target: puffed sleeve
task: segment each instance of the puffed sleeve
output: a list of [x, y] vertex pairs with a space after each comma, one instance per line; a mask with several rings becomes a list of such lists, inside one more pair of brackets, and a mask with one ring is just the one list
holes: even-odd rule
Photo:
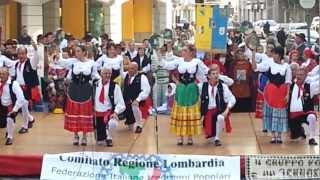
[[92, 62], [92, 76], [91, 74], [92, 77], [91, 78], [95, 80], [100, 79], [101, 78], [97, 70], [97, 66], [95, 62], [93, 60]]
[[269, 70], [270, 66], [270, 62], [266, 61], [262, 61], [261, 63], [255, 65], [258, 67], [254, 70], [257, 72], [265, 72]]
[[285, 83], [290, 84], [292, 83], [292, 71], [289, 65], [287, 63], [285, 78]]
[[224, 100], [226, 104], [227, 102], [227, 105], [230, 109], [234, 106], [236, 102], [236, 98], [235, 97], [230, 90], [227, 85], [224, 84], [223, 86], [224, 96]]
[[198, 63], [198, 69], [197, 74], [198, 78], [201, 82], [205, 82], [207, 81], [207, 77], [206, 79], [209, 69], [200, 59], [197, 59]]
[[114, 91], [115, 101], [116, 106], [115, 109], [115, 113], [119, 114], [125, 111], [126, 108], [122, 93], [120, 88], [116, 83], [115, 88], [115, 93]]
[[177, 68], [179, 64], [179, 62], [180, 64], [182, 60], [183, 62], [183, 59], [178, 57], [171, 61], [166, 61], [162, 59], [160, 61], [159, 65], [165, 69], [169, 70], [173, 70]]

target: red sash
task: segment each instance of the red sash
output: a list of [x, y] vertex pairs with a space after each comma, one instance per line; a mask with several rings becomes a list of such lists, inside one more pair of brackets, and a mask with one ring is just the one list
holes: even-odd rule
[[[209, 109], [204, 118], [204, 131], [206, 135], [208, 138], [213, 136], [216, 132], [215, 133], [216, 127], [215, 129], [216, 125], [217, 124], [213, 124], [213, 119], [212, 121], [213, 116], [217, 116], [218, 114], [218, 110], [216, 109], [211, 109], [210, 111]], [[225, 121], [225, 129], [227, 133], [230, 133], [232, 130], [230, 118], [230, 113], [228, 113], [227, 118], [226, 116], [224, 123]], [[215, 128], [212, 128], [213, 127]]]
[[107, 123], [109, 121], [110, 117], [113, 113], [111, 110], [109, 110], [105, 112], [100, 112], [96, 111], [96, 116], [99, 117], [103, 117], [104, 123]]

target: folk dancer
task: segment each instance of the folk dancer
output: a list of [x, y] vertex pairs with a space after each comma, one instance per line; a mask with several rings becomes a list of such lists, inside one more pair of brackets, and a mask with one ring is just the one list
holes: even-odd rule
[[[28, 58], [27, 53], [27, 49], [23, 47], [19, 48], [18, 49], [18, 60], [15, 65], [15, 74], [14, 79], [18, 82], [22, 89], [24, 94], [25, 99], [30, 103], [22, 107], [22, 110], [26, 112], [22, 117], [28, 119], [29, 123], [29, 128], [32, 128], [34, 121], [35, 123], [35, 119], [30, 113], [28, 107], [32, 107], [32, 102], [39, 102], [41, 97], [40, 96], [39, 87], [38, 89], [39, 83], [39, 78], [37, 72], [37, 66], [39, 63], [39, 57], [36, 44], [32, 41], [32, 45], [34, 49], [34, 53], [31, 59]], [[28, 132], [28, 129], [21, 129], [20, 133], [24, 133]]]
[[252, 65], [253, 69], [259, 72], [267, 72], [269, 81], [265, 88], [264, 93], [264, 98], [263, 121], [263, 129], [265, 129], [269, 132], [272, 132], [272, 137], [271, 144], [282, 144], [282, 133], [287, 132], [288, 128], [288, 117], [287, 106], [289, 95], [289, 87], [292, 82], [292, 73], [289, 64], [283, 62], [284, 54], [284, 49], [281, 47], [277, 47], [272, 50], [273, 62], [266, 61], [256, 65], [255, 55], [256, 57], [255, 51], [253, 51], [252, 56]]
[[204, 130], [206, 138], [213, 138], [213, 143], [217, 146], [221, 146], [220, 135], [224, 128], [224, 126], [227, 133], [231, 132], [230, 109], [235, 105], [236, 101], [234, 96], [226, 84], [224, 84], [222, 80], [219, 79], [220, 70], [219, 70], [218, 64], [208, 71], [208, 82], [199, 85], [201, 101], [201, 115], [204, 116], [203, 124], [204, 126]]
[[206, 75], [208, 71], [208, 68], [200, 59], [194, 58], [196, 51], [195, 47], [192, 45], [187, 45], [182, 48], [182, 57], [176, 58], [172, 61], [166, 61], [163, 59], [160, 60], [160, 64], [164, 69], [171, 70], [178, 70], [179, 74], [179, 82], [177, 85], [175, 99], [174, 104], [172, 109], [170, 126], [171, 132], [175, 134], [177, 138], [177, 145], [181, 146], [184, 142], [184, 138], [187, 137], [187, 145], [193, 145], [193, 136], [200, 135], [202, 131], [202, 127], [200, 119], [201, 118], [199, 96], [199, 92], [196, 83], [197, 80], [204, 81]]
[[92, 86], [91, 81], [96, 81], [101, 78], [97, 72], [95, 61], [87, 59], [86, 54], [86, 49], [83, 45], [78, 45], [75, 50], [76, 58], [72, 58], [64, 60], [60, 60], [57, 62], [69, 69], [67, 77], [67, 81], [69, 81], [66, 104], [65, 109], [65, 117], [64, 128], [69, 131], [74, 133], [73, 145], [77, 146], [80, 142], [79, 132], [84, 132], [81, 141], [82, 146], [87, 146], [87, 133], [93, 132], [93, 119]]
[[97, 145], [101, 145], [105, 143], [109, 147], [113, 146], [112, 139], [112, 130], [111, 123], [116, 123], [112, 121], [116, 121], [119, 119], [118, 116], [120, 113], [124, 112], [126, 107], [123, 98], [121, 90], [119, 85], [115, 83], [111, 80], [112, 74], [112, 69], [109, 67], [103, 67], [100, 74], [101, 78], [96, 89], [95, 98], [96, 123], [97, 139]]
[[125, 124], [129, 126], [129, 130], [130, 129], [134, 128], [133, 125], [135, 124], [135, 133], [141, 133], [142, 131], [143, 124], [142, 119], [142, 113], [140, 107], [143, 107], [146, 99], [149, 97], [151, 89], [147, 78], [144, 74], [138, 73], [138, 64], [135, 62], [131, 62], [129, 66], [129, 68], [128, 72], [123, 73], [124, 83], [124, 87], [123, 92], [124, 100], [126, 105], [126, 109], [125, 114], [126, 120]]
[[122, 56], [117, 54], [116, 47], [116, 45], [114, 44], [110, 44], [106, 47], [107, 49], [107, 54], [102, 55], [97, 61], [96, 60], [98, 70], [100, 70], [104, 67], [109, 67], [112, 69], [112, 73], [111, 80], [117, 82], [120, 86], [121, 84], [121, 72], [123, 72], [123, 58]]
[[[4, 67], [3, 67], [1, 68], [0, 69], [0, 74], [1, 84], [0, 88], [1, 100], [1, 104], [4, 108], [3, 114], [0, 114], [5, 116], [6, 120], [6, 140], [5, 145], [12, 145], [13, 143], [14, 126], [15, 126], [16, 117], [20, 108], [22, 108], [22, 113], [25, 117], [28, 112], [24, 111], [27, 109], [21, 107], [27, 107], [28, 103], [24, 96], [22, 88], [20, 86], [17, 81], [11, 80], [8, 69]], [[24, 118], [23, 119], [22, 127], [19, 132], [20, 134], [25, 131], [23, 130], [28, 130], [28, 123], [29, 123], [28, 119]]]
[[289, 101], [288, 105], [289, 111], [289, 120], [288, 120], [291, 138], [292, 139], [296, 139], [300, 137], [305, 138], [308, 131], [309, 137], [309, 145], [318, 145], [315, 139], [316, 133], [317, 117], [314, 111], [314, 104], [312, 99], [314, 95], [320, 94], [320, 83], [319, 85], [320, 80], [319, 75], [313, 76], [308, 76], [306, 79], [306, 69], [302, 68], [299, 68], [296, 75], [296, 81], [291, 85], [289, 95]]

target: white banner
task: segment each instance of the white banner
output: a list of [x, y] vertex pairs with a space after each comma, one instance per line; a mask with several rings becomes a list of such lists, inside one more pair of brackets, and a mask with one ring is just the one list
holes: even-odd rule
[[283, 179], [320, 179], [320, 156], [306, 155], [254, 155], [246, 157], [246, 175], [247, 179], [255, 179], [253, 180], [259, 179], [263, 180], [268, 179], [278, 179], [276, 180]]
[[69, 180], [73, 179], [80, 180], [105, 180], [103, 179], [109, 180], [113, 179], [120, 180], [240, 180], [240, 156], [232, 156], [228, 157], [224, 156], [185, 155], [159, 155], [123, 154], [99, 152], [77, 152], [75, 153], [69, 153], [52, 155], [48, 154], [44, 155], [42, 166], [41, 175], [41, 180]]

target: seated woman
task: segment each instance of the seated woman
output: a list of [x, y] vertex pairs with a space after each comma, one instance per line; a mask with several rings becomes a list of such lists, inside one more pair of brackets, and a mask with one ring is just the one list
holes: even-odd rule
[[[49, 64], [48, 76], [48, 80], [49, 80], [47, 88], [46, 86], [47, 93], [48, 91], [49, 109], [50, 111], [56, 113], [63, 113], [64, 104], [65, 104], [66, 95], [65, 90], [64, 79], [67, 73], [67, 70], [63, 67], [57, 64], [58, 55], [55, 55]], [[62, 51], [62, 56], [65, 60], [66, 59], [70, 57], [69, 49], [65, 47]]]

